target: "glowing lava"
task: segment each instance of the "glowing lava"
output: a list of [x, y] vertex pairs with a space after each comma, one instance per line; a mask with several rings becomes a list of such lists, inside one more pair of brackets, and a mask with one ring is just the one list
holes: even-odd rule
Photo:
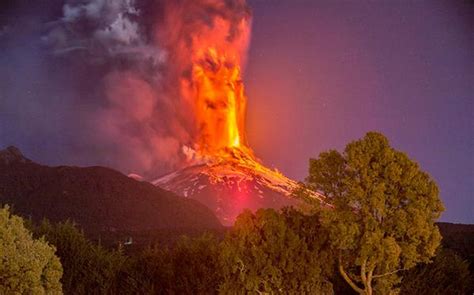
[[[244, 124], [245, 125], [246, 98], [241, 75], [241, 70], [248, 44], [250, 28], [250, 20], [248, 16], [233, 24], [220, 17], [216, 17], [212, 25], [204, 28], [192, 38], [192, 66], [190, 84], [187, 79], [183, 84], [183, 92], [192, 105], [196, 122], [197, 134], [195, 141], [197, 151], [202, 155], [211, 155], [228, 148], [241, 148], [246, 149]], [[231, 32], [236, 32], [232, 37]]]
[[200, 136], [198, 144], [202, 150], [211, 153], [226, 147], [240, 147], [244, 132], [243, 128], [244, 122], [246, 97], [244, 96], [243, 85], [240, 75], [240, 68], [233, 62], [229, 62], [225, 55], [219, 56], [215, 48], [209, 48], [194, 66], [193, 73], [193, 80], [195, 84], [195, 89], [196, 115]]

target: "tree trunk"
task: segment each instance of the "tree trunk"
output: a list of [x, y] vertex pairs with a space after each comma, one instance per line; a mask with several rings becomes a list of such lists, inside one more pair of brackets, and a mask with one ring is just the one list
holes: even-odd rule
[[342, 261], [342, 257], [340, 255], [339, 257], [339, 264], [338, 262], [339, 267], [339, 271], [342, 276], [344, 279], [352, 288], [354, 290], [360, 294], [362, 295], [366, 295], [366, 294], [365, 290], [362, 289], [357, 286], [348, 275], [345, 271], [343, 267]]
[[372, 283], [374, 267], [369, 266], [369, 270], [367, 273], [367, 261], [364, 261], [361, 266], [361, 271], [360, 276], [364, 286], [364, 289], [361, 288], [357, 286], [345, 271], [342, 263], [342, 259], [340, 255], [339, 258], [339, 271], [342, 276], [347, 283], [351, 286], [351, 288], [357, 292], [362, 295], [372, 295], [373, 293]]

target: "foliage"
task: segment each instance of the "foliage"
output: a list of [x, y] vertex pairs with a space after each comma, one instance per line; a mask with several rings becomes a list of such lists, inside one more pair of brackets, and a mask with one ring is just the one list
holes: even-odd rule
[[205, 234], [197, 238], [182, 237], [173, 248], [169, 249], [157, 245], [146, 250], [136, 258], [133, 261], [126, 272], [123, 286], [119, 289], [124, 293], [145, 294], [211, 294], [216, 293], [221, 280], [221, 273], [218, 268], [219, 246], [218, 240], [213, 236], [209, 234]]
[[141, 253], [137, 254], [128, 261], [127, 265], [119, 275], [119, 294], [166, 294], [173, 281], [173, 271], [168, 248], [162, 248], [156, 245], [151, 248], [146, 249]]
[[61, 263], [55, 253], [55, 248], [47, 243], [43, 238], [34, 239], [29, 231], [25, 228], [22, 218], [11, 214], [8, 205], [0, 209], [0, 294], [61, 294], [62, 292], [60, 280], [62, 273]]
[[58, 255], [64, 268], [64, 274], [61, 280], [66, 294], [101, 294], [111, 292], [115, 285], [117, 275], [120, 270], [125, 259], [121, 253], [109, 250], [93, 243], [86, 238], [83, 233], [76, 228], [74, 224], [68, 222], [53, 224], [47, 221], [43, 221], [40, 225], [35, 228], [35, 235], [40, 236], [44, 236], [48, 242], [56, 246]]
[[185, 237], [181, 239], [173, 250], [172, 255], [175, 283], [177, 293], [184, 294], [207, 294], [216, 293], [221, 279], [221, 273], [219, 269], [219, 242], [214, 236], [206, 234], [198, 238], [192, 239]]
[[471, 278], [468, 263], [454, 252], [446, 249], [439, 250], [432, 263], [422, 264], [404, 273], [404, 277], [402, 281], [401, 294], [425, 295], [461, 294], [469, 294], [468, 290]]
[[438, 195], [438, 188], [428, 174], [420, 170], [419, 166], [405, 154], [390, 147], [388, 140], [381, 134], [371, 131], [362, 139], [348, 144], [342, 154], [334, 150], [320, 154], [319, 159], [311, 159], [307, 184], [312, 188], [323, 193], [334, 207], [330, 210], [321, 210], [321, 222], [328, 231], [332, 247], [336, 252], [339, 271], [346, 281], [353, 289], [362, 294], [372, 294], [374, 288], [379, 293], [388, 293], [399, 280], [398, 272], [414, 267], [417, 263], [429, 261], [433, 257], [441, 239], [438, 229], [433, 222], [439, 217], [443, 207]]
[[227, 294], [268, 293], [277, 293], [281, 294], [294, 293], [312, 293], [321, 294], [332, 293], [331, 285], [325, 276], [326, 272], [325, 266], [328, 261], [327, 256], [323, 255], [321, 260], [318, 255], [320, 246], [317, 241], [317, 236], [311, 236], [315, 227], [309, 226], [299, 213], [293, 210], [288, 210], [282, 215], [271, 209], [260, 209], [254, 215], [249, 211], [245, 211], [238, 217], [234, 226], [223, 242], [221, 253], [222, 271], [224, 275], [224, 281], [220, 288], [220, 292]]

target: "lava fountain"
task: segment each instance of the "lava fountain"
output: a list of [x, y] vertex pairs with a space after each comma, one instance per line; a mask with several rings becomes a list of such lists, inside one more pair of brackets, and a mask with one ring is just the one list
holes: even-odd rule
[[[237, 149], [248, 150], [245, 138], [245, 117], [246, 99], [241, 74], [241, 70], [248, 44], [250, 32], [250, 18], [247, 13], [239, 20], [230, 22], [219, 16], [214, 18], [211, 26], [204, 26], [202, 30], [191, 38], [191, 78], [182, 80], [182, 92], [186, 99], [191, 102], [194, 113], [197, 131], [195, 141], [195, 147], [201, 156], [212, 156], [226, 149]], [[232, 37], [230, 32], [234, 32]]]
[[[164, 27], [173, 29], [162, 34], [166, 40], [175, 40], [173, 44], [174, 56], [179, 64], [190, 65], [182, 68], [180, 79], [180, 94], [189, 107], [194, 124], [195, 132], [190, 146], [183, 146], [183, 151], [186, 156], [186, 165], [181, 169], [156, 180], [154, 184], [173, 191], [181, 195], [199, 200], [212, 209], [224, 224], [232, 224], [238, 214], [245, 208], [253, 210], [264, 207], [279, 208], [283, 206], [296, 205], [299, 201], [292, 197], [292, 193], [298, 186], [297, 182], [286, 177], [277, 171], [265, 167], [254, 155], [246, 140], [245, 131], [246, 96], [242, 79], [242, 70], [249, 41], [251, 21], [249, 11], [244, 1], [235, 1], [234, 6], [229, 6], [231, 2], [210, 0], [201, 2], [219, 12], [208, 16], [206, 23], [193, 24], [190, 35], [183, 36], [179, 33], [180, 29], [187, 31], [189, 23], [181, 20], [194, 19], [194, 15], [188, 15], [194, 9], [172, 9], [168, 11], [166, 20], [172, 24]], [[313, 193], [314, 198], [322, 200], [321, 194]]]
[[246, 98], [244, 94], [243, 84], [240, 75], [240, 67], [226, 57], [225, 54], [220, 55], [215, 48], [209, 48], [195, 64], [193, 71], [194, 92], [196, 116], [199, 132], [198, 145], [201, 152], [211, 154], [224, 148], [239, 148], [243, 146], [244, 130], [244, 122]]

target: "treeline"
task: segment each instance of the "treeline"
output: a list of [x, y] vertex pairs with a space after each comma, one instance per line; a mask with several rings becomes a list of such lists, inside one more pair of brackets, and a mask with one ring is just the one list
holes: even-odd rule
[[[253, 214], [247, 210], [239, 216], [234, 226], [222, 240], [211, 234], [205, 234], [196, 238], [183, 237], [172, 246], [153, 245], [140, 252], [128, 254], [122, 249], [109, 249], [88, 240], [72, 222], [54, 223], [45, 221], [38, 225], [28, 225], [36, 241], [41, 240], [54, 247], [61, 263], [63, 272], [60, 282], [64, 294], [255, 294], [259, 293], [292, 294], [355, 294], [340, 276], [336, 268], [336, 254], [329, 245], [328, 232], [321, 226], [320, 219], [316, 214], [305, 214], [289, 207], [280, 212], [270, 209], [262, 209]], [[401, 294], [466, 294], [471, 290], [468, 263], [451, 250], [440, 248], [432, 263], [422, 264], [401, 274], [402, 280], [399, 286]], [[26, 280], [19, 291], [31, 291], [28, 286], [33, 280]], [[0, 293], [10, 293], [16, 290], [4, 285], [0, 288]], [[5, 278], [6, 269], [0, 272], [0, 279]], [[59, 290], [50, 286], [46, 293]], [[21, 268], [17, 268], [19, 279], [26, 279], [20, 275]], [[45, 268], [45, 273], [52, 272]], [[33, 263], [27, 267], [34, 268]]]
[[[384, 135], [371, 131], [360, 140], [349, 143], [342, 153], [334, 150], [322, 153], [315, 159], [310, 160], [309, 174], [304, 185], [295, 192], [295, 197], [307, 201], [306, 205], [298, 210], [290, 208], [280, 211], [261, 209], [254, 213], [245, 210], [237, 219], [234, 225], [222, 239], [207, 234], [197, 238], [183, 238], [172, 246], [156, 245], [128, 256], [122, 248], [111, 250], [90, 241], [70, 223], [53, 224], [46, 222], [30, 227], [33, 235], [25, 229], [19, 217], [10, 216], [7, 208], [2, 209], [0, 216], [0, 293], [58, 293], [61, 289], [68, 294], [335, 294], [470, 294], [473, 289], [468, 263], [456, 253], [439, 247], [442, 237], [435, 223], [444, 209], [437, 186], [433, 179], [405, 154], [392, 148]], [[326, 198], [323, 202], [315, 201], [306, 193], [310, 190], [321, 192]]]

